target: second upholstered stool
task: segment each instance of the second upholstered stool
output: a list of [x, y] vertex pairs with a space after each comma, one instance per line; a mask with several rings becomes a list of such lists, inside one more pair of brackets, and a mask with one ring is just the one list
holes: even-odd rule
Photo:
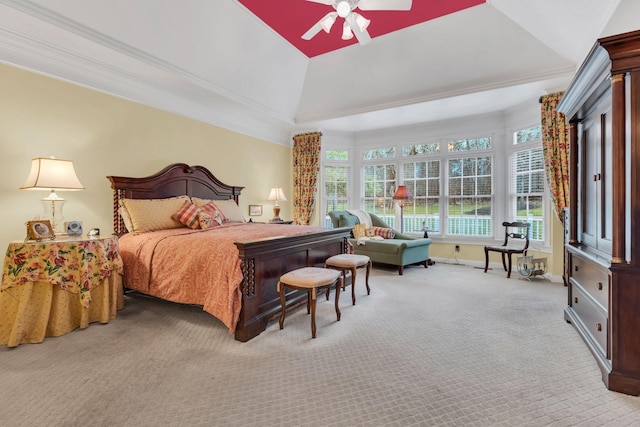
[[343, 281], [343, 286], [346, 282], [346, 270], [351, 271], [352, 300], [352, 304], [355, 305], [356, 299], [355, 294], [355, 290], [356, 268], [366, 267], [366, 284], [367, 294], [370, 294], [369, 279], [370, 271], [372, 263], [369, 257], [364, 255], [348, 254], [341, 254], [330, 257], [326, 260], [325, 267], [340, 270], [342, 271]]
[[329, 288], [335, 285], [336, 289], [335, 304], [335, 308], [337, 316], [337, 321], [340, 321], [341, 313], [339, 309], [339, 295], [341, 284], [341, 275], [339, 271], [322, 268], [312, 267], [304, 267], [289, 272], [280, 277], [277, 287], [279, 293], [281, 304], [281, 314], [279, 322], [280, 329], [283, 329], [286, 311], [285, 296], [285, 287], [298, 290], [305, 290], [308, 292], [307, 305], [307, 313], [311, 312], [311, 322], [312, 338], [316, 338], [316, 327], [315, 320], [317, 289], [327, 287]]

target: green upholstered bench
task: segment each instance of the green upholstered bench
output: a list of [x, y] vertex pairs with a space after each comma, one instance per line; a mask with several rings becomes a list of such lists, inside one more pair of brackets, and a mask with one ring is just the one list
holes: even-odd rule
[[[416, 238], [400, 233], [396, 231], [394, 239], [374, 240], [366, 240], [364, 245], [358, 245], [355, 238], [348, 239], [353, 245], [355, 254], [368, 256], [372, 262], [398, 266], [398, 271], [401, 276], [405, 266], [413, 264], [422, 263], [426, 269], [428, 266], [427, 261], [429, 258], [429, 247], [432, 242], [431, 238]], [[333, 211], [328, 214], [331, 219], [334, 228], [345, 227], [353, 227], [359, 223], [358, 217], [349, 213], [348, 211]], [[372, 226], [379, 227], [390, 228], [381, 218], [374, 214], [371, 214]]]

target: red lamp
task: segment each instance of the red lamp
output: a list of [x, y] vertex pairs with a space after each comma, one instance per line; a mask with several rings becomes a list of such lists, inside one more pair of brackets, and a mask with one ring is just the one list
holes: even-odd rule
[[406, 202], [407, 201], [412, 199], [412, 196], [408, 189], [403, 185], [399, 185], [395, 193], [392, 198], [395, 200], [399, 201], [398, 206], [399, 204], [401, 215], [400, 228], [400, 232], [403, 233], [403, 208]]

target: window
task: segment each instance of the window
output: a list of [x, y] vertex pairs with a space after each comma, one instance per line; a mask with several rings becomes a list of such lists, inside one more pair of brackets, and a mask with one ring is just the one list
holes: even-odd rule
[[523, 144], [529, 142], [541, 142], [541, 127], [540, 125], [525, 129], [515, 132], [514, 137], [514, 144]]
[[420, 230], [426, 226], [430, 232], [440, 234], [440, 160], [426, 160], [422, 161], [408, 162], [403, 164], [403, 182], [413, 196], [413, 199], [405, 204], [403, 219], [403, 230], [415, 231]]
[[485, 137], [486, 138], [468, 139], [452, 141], [448, 144], [448, 152], [464, 152], [469, 151], [491, 149], [491, 138]]
[[[346, 154], [334, 153], [331, 162], [336, 169], [325, 169], [333, 178], [327, 179], [325, 192], [334, 198], [327, 198], [328, 209], [341, 209], [341, 203], [376, 214], [391, 226], [399, 230], [400, 212], [392, 198], [398, 185], [405, 185], [414, 198], [405, 203], [402, 212], [402, 229], [409, 233], [419, 233], [425, 225], [432, 237], [484, 242], [503, 238], [503, 228], [499, 226], [503, 221], [526, 221], [532, 224], [530, 240], [544, 243], [549, 235], [545, 224], [548, 213], [545, 191], [546, 184], [540, 126], [532, 126], [510, 133], [496, 141], [492, 135], [467, 138], [438, 139], [377, 147], [364, 147], [357, 156], [350, 155], [352, 166], [360, 168], [359, 175], [344, 169], [348, 163]], [[346, 179], [338, 178], [341, 173], [356, 180], [347, 187], [338, 184]], [[351, 197], [351, 204], [345, 202], [344, 193]], [[501, 129], [497, 134], [506, 135]], [[353, 203], [359, 197], [360, 203]]]
[[388, 148], [382, 148], [365, 151], [363, 158], [363, 160], [373, 160], [384, 159], [395, 158], [395, 147], [390, 147]]
[[484, 157], [468, 157], [449, 160], [447, 178], [448, 190], [447, 213], [447, 234], [461, 236], [484, 236], [489, 237], [493, 235], [492, 218], [492, 157], [486, 156]]
[[439, 154], [440, 144], [433, 143], [431, 144], [425, 144], [404, 146], [402, 154], [404, 156], [413, 156], [429, 154]]
[[348, 151], [344, 150], [327, 150], [325, 153], [325, 159], [331, 161], [331, 160], [340, 161], [348, 161], [349, 159], [348, 155]]
[[327, 150], [325, 153], [325, 160], [323, 168], [323, 179], [324, 185], [323, 200], [325, 208], [325, 226], [331, 229], [332, 225], [330, 218], [326, 214], [335, 210], [345, 210], [349, 208], [349, 179], [350, 171], [348, 151], [344, 150]]
[[514, 220], [524, 221], [532, 223], [530, 240], [544, 241], [545, 229], [544, 188], [545, 182], [544, 159], [543, 150], [541, 146], [541, 126], [530, 128], [519, 131], [514, 134], [514, 144], [526, 148], [514, 152], [511, 157], [511, 198], [512, 202], [511, 213]]
[[349, 167], [340, 165], [336, 166], [330, 166], [332, 165], [324, 167], [325, 173], [325, 200], [327, 209], [326, 212], [337, 210], [344, 210], [348, 209], [348, 181]]
[[[463, 139], [449, 142], [447, 146], [448, 152], [457, 155], [448, 159], [447, 176], [447, 234], [458, 236], [488, 237], [493, 236], [492, 212], [493, 200], [493, 188], [492, 184], [493, 172], [493, 158], [489, 156], [469, 156], [470, 152], [475, 152], [492, 149], [492, 141], [490, 137], [481, 137], [483, 138]], [[458, 157], [459, 153], [465, 157]]]
[[366, 212], [373, 213], [379, 216], [393, 228], [395, 225], [395, 211], [394, 202], [392, 198], [396, 189], [396, 168], [395, 164], [379, 164], [377, 165], [366, 165], [363, 169], [363, 179], [364, 189], [363, 208]]

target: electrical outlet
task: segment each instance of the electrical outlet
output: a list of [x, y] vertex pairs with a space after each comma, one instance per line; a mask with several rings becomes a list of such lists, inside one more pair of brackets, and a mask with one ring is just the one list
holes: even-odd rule
[[460, 247], [459, 245], [455, 245], [455, 252], [460, 252]]

